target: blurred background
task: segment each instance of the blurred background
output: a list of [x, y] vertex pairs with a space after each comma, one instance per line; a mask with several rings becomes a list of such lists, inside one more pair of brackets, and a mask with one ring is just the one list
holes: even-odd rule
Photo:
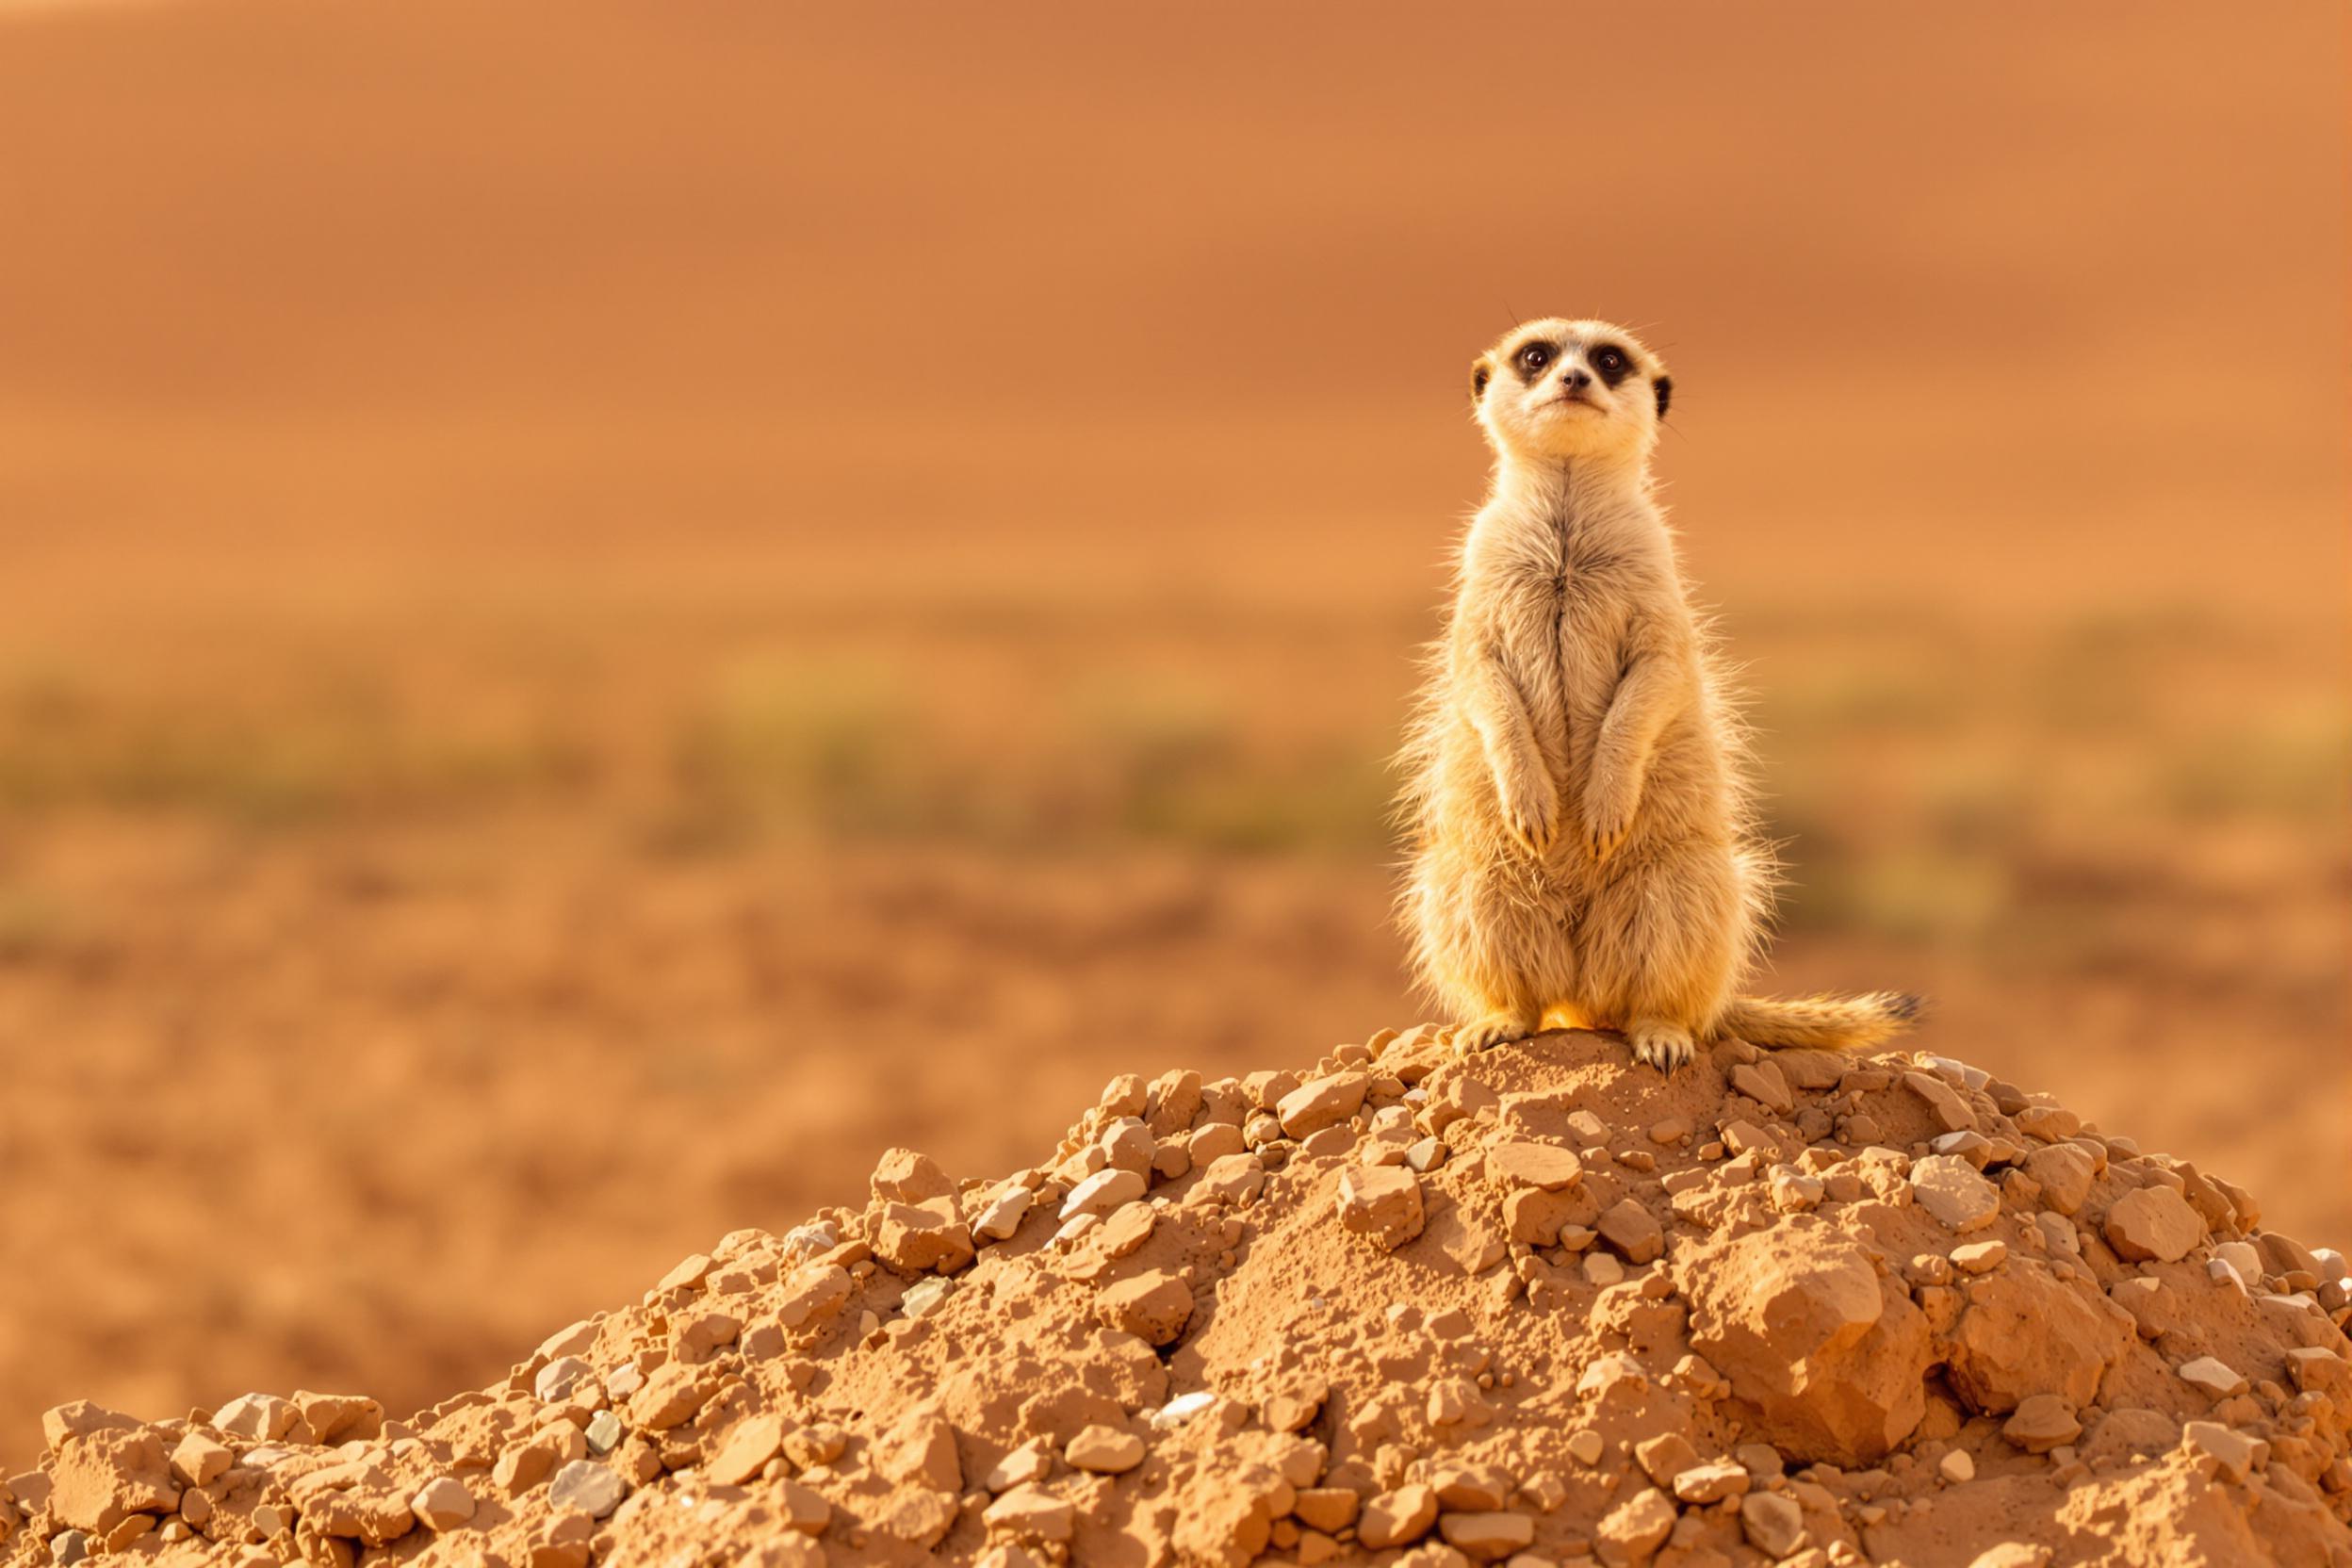
[[1921, 1038], [2257, 1190], [2272, 1221], [2310, 1244], [2352, 1242], [2346, 574], [2345, 36], [2334, 3], [1480, 8], [1050, 7], [0, 1], [0, 1462], [29, 1459], [40, 1408], [79, 1396], [160, 1416], [255, 1387], [361, 1389], [405, 1410], [494, 1377], [552, 1328], [621, 1300], [719, 1233], [857, 1196], [880, 1147], [907, 1142], [972, 1175], [1029, 1161], [1115, 1071], [1282, 1066], [1416, 1018], [1389, 924], [1388, 756], [1485, 461], [1465, 403], [1469, 359], [1518, 318], [1589, 312], [1634, 324], [1673, 364], [1678, 393], [1658, 462], [1696, 579], [1755, 691], [1773, 822], [1795, 869], [1771, 988], [1906, 986], [1940, 1004]]

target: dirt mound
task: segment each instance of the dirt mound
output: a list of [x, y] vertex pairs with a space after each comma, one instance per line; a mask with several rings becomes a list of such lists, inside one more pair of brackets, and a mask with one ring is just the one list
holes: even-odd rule
[[1464, 1060], [1422, 1029], [1341, 1049], [1308, 1072], [1116, 1079], [1047, 1162], [1001, 1182], [955, 1181], [920, 1153], [887, 1153], [863, 1212], [831, 1211], [784, 1234], [741, 1230], [672, 1270], [636, 1304], [557, 1331], [500, 1385], [395, 1422], [364, 1397], [252, 1395], [182, 1421], [143, 1423], [84, 1404], [49, 1412], [43, 1464], [0, 1490], [0, 1564], [68, 1563], [92, 1554], [335, 1568], [395, 1559], [482, 1568], [912, 1562], [1242, 1565], [1269, 1553], [1286, 1561], [1732, 1564], [2351, 1563], [2352, 1290], [2344, 1258], [2263, 1231], [2249, 1195], [1952, 1060], [1723, 1048], [1673, 1080], [1632, 1067], [1613, 1037], [1562, 1033]]

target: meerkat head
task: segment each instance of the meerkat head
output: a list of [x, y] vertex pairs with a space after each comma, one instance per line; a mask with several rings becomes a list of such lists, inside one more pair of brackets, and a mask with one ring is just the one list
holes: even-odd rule
[[1477, 418], [1499, 455], [1530, 460], [1620, 457], [1636, 463], [1647, 455], [1670, 404], [1672, 383], [1658, 358], [1624, 329], [1599, 320], [1545, 318], [1516, 326], [1473, 364], [1472, 395]]

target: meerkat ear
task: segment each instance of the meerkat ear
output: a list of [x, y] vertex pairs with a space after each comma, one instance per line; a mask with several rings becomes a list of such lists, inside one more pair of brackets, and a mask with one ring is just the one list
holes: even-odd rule
[[1672, 377], [1661, 374], [1654, 381], [1658, 418], [1663, 420], [1668, 414], [1673, 391]]
[[1475, 407], [1480, 400], [1491, 377], [1492, 366], [1486, 358], [1482, 357], [1474, 363], [1472, 382], [1472, 400]]

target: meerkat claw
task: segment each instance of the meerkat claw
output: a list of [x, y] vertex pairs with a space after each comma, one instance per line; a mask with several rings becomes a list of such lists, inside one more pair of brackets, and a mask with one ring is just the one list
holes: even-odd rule
[[1478, 1054], [1498, 1045], [1525, 1038], [1535, 1032], [1536, 1024], [1518, 1014], [1497, 1012], [1457, 1027], [1452, 1037], [1455, 1050], [1464, 1055]]
[[1632, 1054], [1638, 1064], [1650, 1066], [1668, 1075], [1691, 1062], [1695, 1055], [1694, 1044], [1686, 1031], [1667, 1025], [1642, 1025], [1629, 1031]]
[[1544, 857], [1558, 838], [1558, 824], [1554, 821], [1546, 820], [1532, 813], [1507, 811], [1505, 817], [1507, 830], [1522, 848], [1539, 859]]

